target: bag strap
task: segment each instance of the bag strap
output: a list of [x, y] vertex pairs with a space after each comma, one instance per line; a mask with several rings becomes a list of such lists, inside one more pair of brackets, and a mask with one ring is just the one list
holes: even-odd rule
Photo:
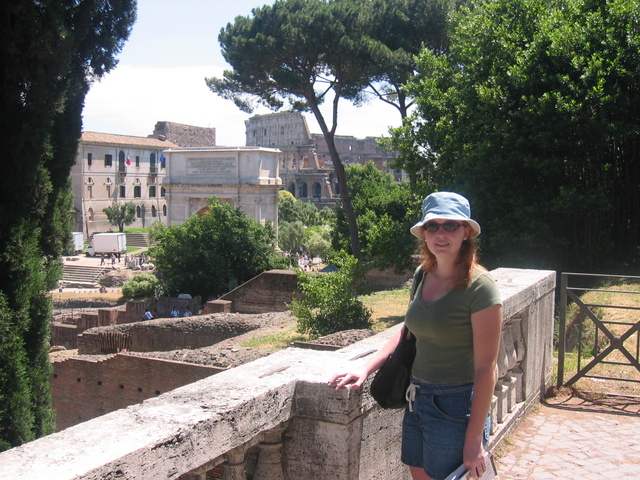
[[[413, 277], [413, 281], [411, 289], [410, 299], [413, 300], [417, 292], [418, 287], [425, 273], [421, 266], [416, 269]], [[407, 339], [412, 338], [413, 334], [407, 327], [404, 323], [402, 333], [401, 339]]]
[[413, 300], [414, 298], [419, 285], [425, 273], [421, 266], [416, 269], [416, 271], [413, 277], [413, 281], [411, 289], [410, 299]]

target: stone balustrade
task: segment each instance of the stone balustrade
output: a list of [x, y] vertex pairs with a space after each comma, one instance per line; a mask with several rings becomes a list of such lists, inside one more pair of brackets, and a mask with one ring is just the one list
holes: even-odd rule
[[[215, 469], [224, 480], [244, 480], [248, 474], [255, 480], [298, 478], [341, 480], [410, 479], [408, 469], [400, 464], [399, 456], [401, 410], [386, 411], [377, 407], [366, 388], [358, 391], [336, 391], [325, 384], [332, 374], [363, 362], [401, 327], [397, 326], [334, 352], [291, 348], [209, 377], [130, 407], [110, 413], [0, 454], [0, 478], [19, 480], [46, 478], [50, 480], [145, 479], [205, 480], [206, 472]], [[499, 380], [492, 409], [493, 427], [490, 448], [495, 447], [538, 400], [551, 382], [553, 363], [552, 346], [555, 272], [534, 270], [499, 269], [492, 272], [498, 283], [503, 297], [504, 324], [499, 361]]]

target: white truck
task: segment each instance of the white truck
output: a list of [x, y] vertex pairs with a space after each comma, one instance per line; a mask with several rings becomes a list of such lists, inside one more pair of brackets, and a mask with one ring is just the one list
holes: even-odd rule
[[88, 246], [85, 252], [87, 256], [91, 256], [103, 254], [111, 254], [125, 253], [127, 249], [126, 240], [126, 233], [100, 233], [93, 235], [92, 244]]
[[82, 232], [72, 232], [72, 239], [73, 249], [74, 253], [78, 254], [82, 252], [84, 249], [84, 237]]

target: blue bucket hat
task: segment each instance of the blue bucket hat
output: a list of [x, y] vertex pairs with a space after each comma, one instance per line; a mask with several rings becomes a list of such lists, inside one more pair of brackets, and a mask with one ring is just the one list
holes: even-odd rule
[[471, 219], [469, 201], [463, 196], [453, 192], [437, 192], [427, 196], [423, 202], [422, 209], [422, 219], [413, 226], [409, 231], [415, 236], [424, 241], [424, 232], [423, 225], [432, 220], [447, 220], [464, 221], [471, 229], [470, 236], [473, 238], [480, 234], [481, 230], [480, 225], [475, 221]]

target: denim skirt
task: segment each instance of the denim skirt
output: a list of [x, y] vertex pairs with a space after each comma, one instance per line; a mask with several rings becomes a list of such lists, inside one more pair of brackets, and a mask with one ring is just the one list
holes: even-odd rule
[[[462, 463], [464, 443], [473, 394], [473, 383], [459, 384], [448, 383], [444, 384], [434, 384], [412, 379], [407, 394], [409, 401], [403, 420], [401, 460], [405, 465], [424, 469], [425, 473], [436, 480], [443, 480]], [[485, 444], [490, 425], [488, 420], [485, 430]]]

